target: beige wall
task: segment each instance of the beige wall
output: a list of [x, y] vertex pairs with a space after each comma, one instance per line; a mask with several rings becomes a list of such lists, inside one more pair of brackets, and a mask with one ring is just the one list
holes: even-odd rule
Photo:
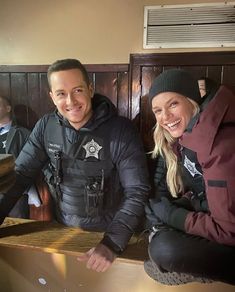
[[[167, 0], [169, 1], [151, 0], [58, 0], [0, 0], [0, 65], [9, 64], [48, 64], [58, 59], [70, 57], [78, 58], [85, 64], [128, 63], [130, 53], [172, 52], [177, 50], [143, 50], [143, 17], [144, 5], [174, 4], [197, 3], [202, 1]], [[223, 2], [213, 0], [203, 2]]]

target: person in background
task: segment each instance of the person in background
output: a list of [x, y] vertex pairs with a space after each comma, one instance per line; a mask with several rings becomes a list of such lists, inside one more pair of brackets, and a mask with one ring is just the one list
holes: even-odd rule
[[[214, 95], [218, 89], [219, 86], [215, 81], [208, 77], [201, 77], [198, 79], [198, 83], [200, 94], [202, 99], [205, 99], [209, 94]], [[199, 102], [202, 103], [202, 102], [203, 101]]]
[[[17, 124], [13, 116], [12, 107], [9, 99], [3, 96], [0, 96], [0, 154], [12, 154], [16, 159], [28, 138], [30, 133], [31, 132], [27, 129], [18, 125]], [[33, 186], [26, 192], [25, 192], [8, 215], [9, 217], [22, 218], [29, 218], [29, 214], [28, 193], [30, 193], [34, 196], [36, 195], [37, 200], [39, 200], [34, 186]]]
[[77, 59], [65, 59], [56, 61], [48, 68], [48, 80], [50, 88], [50, 95], [56, 107], [56, 111], [41, 118], [37, 123], [16, 162], [16, 171], [17, 175], [15, 184], [0, 201], [0, 217], [2, 222], [9, 211], [14, 205], [22, 192], [27, 188], [40, 170], [46, 165], [45, 174], [53, 198], [55, 217], [58, 222], [68, 226], [78, 227], [89, 231], [104, 232], [103, 240], [77, 260], [87, 262], [87, 267], [98, 272], [103, 272], [107, 270], [118, 255], [125, 249], [129, 240], [143, 219], [145, 205], [149, 190], [148, 174], [145, 154], [137, 132], [131, 121], [126, 118], [118, 116], [116, 108], [108, 98], [94, 93], [85, 68]]
[[201, 99], [197, 81], [189, 72], [179, 69], [171, 69], [163, 72], [153, 82], [149, 94], [153, 112], [156, 119], [156, 125], [154, 133], [155, 146], [152, 155], [157, 161], [154, 179], [155, 187], [155, 194], [146, 207], [146, 214], [151, 231], [149, 238], [149, 254], [150, 260], [145, 261], [145, 270], [150, 277], [164, 284], [173, 285], [196, 281], [206, 283], [213, 281], [220, 281], [235, 285], [235, 272], [234, 268], [235, 254], [235, 140], [234, 132], [235, 128], [235, 96], [227, 87], [214, 85]]

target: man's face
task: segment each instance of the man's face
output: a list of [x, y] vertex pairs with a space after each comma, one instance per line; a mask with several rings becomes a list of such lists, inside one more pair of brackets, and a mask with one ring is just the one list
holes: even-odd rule
[[81, 72], [79, 69], [72, 69], [68, 70], [60, 71], [51, 73], [50, 80], [51, 90], [50, 95], [52, 99], [60, 114], [69, 121], [70, 124], [77, 130], [81, 128], [90, 118], [92, 114], [92, 110], [91, 99], [93, 95], [93, 89], [91, 85], [87, 85]]
[[0, 123], [8, 122], [6, 120], [10, 117], [11, 107], [12, 106], [7, 105], [6, 101], [0, 97]]

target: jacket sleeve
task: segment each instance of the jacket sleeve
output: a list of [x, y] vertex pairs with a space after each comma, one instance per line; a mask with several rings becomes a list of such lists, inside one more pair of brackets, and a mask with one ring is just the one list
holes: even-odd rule
[[17, 201], [21, 196], [24, 193], [25, 189], [31, 185], [33, 180], [46, 162], [48, 158], [45, 150], [43, 144], [43, 135], [45, 123], [45, 119], [41, 119], [43, 120], [39, 120], [26, 143], [23, 148], [15, 162], [16, 178], [15, 183], [6, 193], [1, 196], [0, 201], [0, 224], [4, 220], [7, 215], [14, 206]]
[[165, 161], [163, 157], [159, 155], [157, 158], [156, 166], [154, 174], [154, 192], [155, 198], [161, 199], [159, 198], [164, 197], [166, 197], [170, 199], [171, 201], [172, 197], [168, 189], [166, 181], [166, 176], [167, 170]]
[[[227, 140], [225, 136], [223, 140], [219, 139], [220, 143], [214, 142], [214, 148], [209, 158], [205, 163], [203, 169], [203, 175], [205, 182], [207, 199], [210, 212], [209, 213], [197, 212], [191, 212], [187, 215], [185, 223], [185, 230], [189, 233], [201, 236], [219, 243], [229, 245], [235, 246], [235, 174], [234, 170], [235, 162], [235, 154], [234, 156], [235, 143], [234, 138]], [[233, 137], [233, 135], [230, 131], [229, 137]]]
[[144, 213], [144, 208], [150, 188], [149, 181], [148, 172], [145, 154], [137, 132], [129, 120], [125, 120], [120, 130], [120, 123], [115, 130], [115, 124], [113, 130], [115, 142], [113, 145], [111, 152], [113, 153], [114, 161], [118, 172], [124, 195], [124, 198], [113, 220], [105, 233], [102, 242], [118, 253], [124, 250], [130, 238], [143, 219]]
[[7, 137], [6, 149], [7, 153], [13, 154], [15, 158], [17, 158], [19, 154], [27, 140], [30, 134], [30, 132], [28, 129], [21, 127], [17, 126], [13, 126], [10, 130]]
[[170, 201], [173, 198], [170, 193], [167, 186], [166, 180], [166, 176], [167, 170], [164, 158], [162, 156], [158, 155], [155, 162], [154, 175], [154, 184], [153, 188], [154, 190], [153, 195], [154, 199], [153, 200], [149, 200], [145, 207], [146, 221], [146, 228], [150, 228], [152, 226], [159, 224], [159, 220], [156, 216], [153, 210], [153, 206], [155, 202], [160, 200], [163, 197], [167, 197]]

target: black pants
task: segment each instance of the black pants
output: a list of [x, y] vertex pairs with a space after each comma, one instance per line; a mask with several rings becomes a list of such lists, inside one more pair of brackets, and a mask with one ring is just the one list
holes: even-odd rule
[[208, 278], [217, 281], [225, 282], [230, 284], [235, 285], [235, 247], [226, 246], [200, 237], [187, 234], [173, 229], [167, 228], [157, 232], [155, 236], [152, 239], [149, 245], [149, 256], [157, 265], [162, 271], [185, 273], [197, 276]]

